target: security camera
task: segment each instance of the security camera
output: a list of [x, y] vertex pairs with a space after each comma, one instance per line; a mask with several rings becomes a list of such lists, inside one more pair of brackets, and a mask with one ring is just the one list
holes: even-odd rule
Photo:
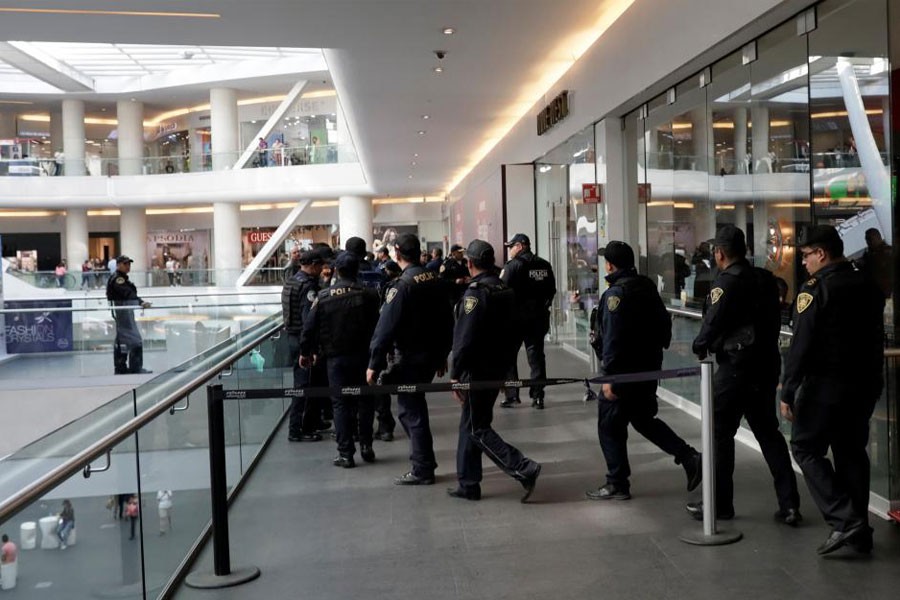
[[446, 55], [446, 51], [442, 50], [435, 50], [434, 53], [436, 57], [440, 60], [444, 59]]

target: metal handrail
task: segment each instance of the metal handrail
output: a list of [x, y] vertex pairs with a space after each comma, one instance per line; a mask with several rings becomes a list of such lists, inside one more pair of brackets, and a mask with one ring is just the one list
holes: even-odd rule
[[279, 320], [270, 327], [246, 340], [245, 347], [221, 360], [191, 381], [186, 383], [166, 396], [151, 408], [116, 429], [82, 451], [0, 503], [0, 524], [7, 521], [35, 501], [74, 475], [80, 472], [94, 460], [110, 451], [117, 445], [161, 415], [188, 395], [200, 388], [219, 373], [243, 356], [250, 353], [259, 344], [280, 330], [284, 324]]
[[109, 310], [109, 311], [142, 310], [183, 309], [212, 308], [225, 308], [255, 306], [263, 306], [274, 305], [281, 306], [280, 300], [277, 301], [273, 300], [269, 302], [261, 301], [238, 303], [204, 305], [198, 304], [174, 305], [154, 306], [143, 308], [139, 305], [85, 307], [81, 308], [61, 307], [35, 308], [7, 309], [0, 309], [0, 315], [7, 314], [36, 313], [69, 312], [92, 312]]

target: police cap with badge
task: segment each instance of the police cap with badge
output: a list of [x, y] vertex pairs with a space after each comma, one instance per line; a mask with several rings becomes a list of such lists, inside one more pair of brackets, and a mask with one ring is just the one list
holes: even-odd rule
[[510, 247], [516, 244], [521, 244], [524, 246], [530, 246], [530, 238], [526, 234], [522, 233], [516, 233], [510, 240], [503, 245], [506, 247]]
[[[831, 253], [834, 252], [842, 256], [844, 248], [843, 242], [837, 230], [832, 225], [819, 225], [815, 226], [807, 227], [802, 228], [798, 237], [797, 247], [823, 247]], [[837, 256], [832, 257], [837, 259]]]
[[315, 247], [309, 250], [302, 252], [298, 261], [302, 265], [306, 265], [323, 264], [331, 260], [334, 256], [334, 254], [330, 247], [324, 246], [319, 247]]

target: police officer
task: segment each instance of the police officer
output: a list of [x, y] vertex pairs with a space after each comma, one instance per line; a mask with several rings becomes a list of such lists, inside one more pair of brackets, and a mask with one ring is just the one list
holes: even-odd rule
[[[500, 274], [500, 279], [515, 291], [518, 322], [516, 327], [518, 340], [515, 352], [524, 343], [532, 379], [546, 379], [546, 363], [544, 351], [544, 339], [550, 328], [550, 310], [556, 291], [556, 287], [553, 269], [549, 262], [535, 255], [531, 250], [530, 239], [524, 233], [517, 233], [505, 245], [508, 249], [509, 259]], [[544, 390], [542, 386], [535, 386], [530, 388], [529, 394], [532, 399], [532, 406], [538, 409], [544, 409]], [[507, 390], [505, 401], [501, 402], [501, 407], [509, 407], [520, 402], [518, 389]], [[508, 378], [514, 380], [518, 379], [517, 361], [514, 361], [508, 373]]]
[[455, 244], [450, 247], [450, 255], [439, 268], [439, 272], [440, 276], [452, 284], [454, 295], [453, 300], [455, 305], [463, 295], [469, 280], [469, 272], [464, 254], [464, 250], [462, 246]]
[[[710, 353], [715, 353], [718, 367], [714, 377], [714, 395], [716, 467], [716, 514], [719, 519], [733, 519], [734, 437], [744, 416], [759, 445], [773, 477], [779, 507], [774, 519], [795, 527], [801, 520], [796, 479], [784, 437], [779, 429], [775, 401], [775, 395], [780, 367], [778, 340], [780, 329], [780, 311], [777, 287], [771, 274], [752, 267], [746, 259], [746, 243], [743, 231], [730, 224], [719, 229], [715, 238], [713, 253], [718, 272], [706, 301], [700, 332], [693, 342], [693, 352], [703, 359]], [[702, 502], [692, 502], [685, 507], [694, 518], [702, 520]]]
[[[600, 376], [660, 370], [664, 351], [670, 345], [672, 325], [671, 319], [660, 297], [655, 283], [636, 271], [634, 253], [629, 245], [620, 241], [611, 241], [604, 250], [606, 278], [609, 285], [599, 302], [599, 339]], [[607, 465], [606, 484], [596, 490], [588, 490], [585, 495], [591, 500], [630, 499], [630, 468], [627, 452], [628, 424], [672, 457], [686, 470], [688, 492], [700, 484], [702, 474], [700, 454], [675, 433], [667, 424], [657, 417], [658, 407], [656, 395], [657, 379], [639, 382], [602, 385], [598, 406], [598, 436]]]
[[[379, 314], [379, 299], [376, 291], [362, 286], [357, 280], [359, 261], [353, 253], [343, 252], [334, 260], [335, 279], [330, 287], [319, 292], [304, 322], [300, 343], [300, 365], [311, 365], [313, 353], [319, 352], [319, 360], [325, 360], [329, 385], [333, 387], [364, 386], [368, 359], [368, 348]], [[360, 454], [365, 462], [375, 462], [375, 454], [372, 448], [374, 412], [374, 400], [372, 396], [347, 396], [332, 396], [338, 455], [332, 462], [336, 466], [353, 469], [355, 449], [353, 437], [358, 431], [360, 445]]]
[[356, 237], [350, 237], [345, 244], [345, 250], [351, 253], [357, 258], [359, 263], [358, 276], [359, 282], [366, 287], [378, 291], [381, 287], [386, 279], [385, 275], [382, 271], [375, 268], [371, 261], [366, 258], [367, 252], [366, 242], [362, 238]]
[[[822, 225], [803, 230], [797, 243], [809, 276], [796, 298], [793, 319], [794, 335], [785, 364], [781, 411], [786, 418], [793, 421], [791, 443], [793, 454], [805, 477], [810, 493], [833, 532], [817, 550], [822, 556], [847, 545], [867, 554], [872, 548], [872, 531], [868, 524], [868, 506], [870, 483], [870, 466], [867, 447], [871, 416], [883, 386], [884, 296], [876, 281], [853, 267], [843, 256], [843, 242], [834, 227]], [[826, 457], [830, 447], [833, 462]]]
[[[515, 357], [515, 340], [513, 336], [515, 297], [514, 292], [500, 281], [491, 268], [495, 262], [494, 249], [488, 242], [475, 239], [467, 247], [468, 270], [473, 278], [456, 309], [456, 321], [454, 332], [450, 373], [452, 382], [500, 381]], [[519, 482], [525, 488], [522, 503], [531, 496], [542, 466], [526, 457], [516, 448], [504, 441], [491, 426], [494, 404], [499, 393], [498, 389], [452, 392], [462, 406], [457, 454], [458, 487], [446, 490], [451, 497], [477, 500], [481, 499], [482, 459], [483, 453], [505, 473]]]
[[[282, 292], [282, 305], [285, 331], [288, 335], [290, 358], [293, 369], [293, 386], [297, 389], [311, 386], [326, 385], [327, 377], [323, 361], [304, 366], [300, 364], [301, 349], [300, 342], [304, 322], [318, 294], [320, 277], [324, 263], [332, 257], [331, 248], [315, 248], [302, 253], [299, 258], [299, 270], [285, 282]], [[288, 436], [289, 441], [302, 442], [320, 441], [322, 437], [316, 430], [326, 428], [321, 418], [323, 399], [294, 397], [291, 402]]]
[[[398, 237], [395, 249], [397, 261], [403, 270], [399, 280], [388, 290], [370, 346], [370, 357], [367, 381], [373, 385], [379, 373], [385, 369], [388, 353], [394, 351], [396, 360], [389, 373], [383, 373], [382, 383], [412, 385], [431, 382], [436, 373], [441, 376], [446, 369], [446, 361], [452, 342], [453, 317], [450, 296], [445, 284], [436, 273], [424, 269], [417, 261], [421, 251], [418, 238], [410, 233]], [[436, 465], [425, 394], [420, 392], [402, 392], [398, 394], [399, 420], [411, 442], [411, 470], [394, 480], [397, 485], [433, 485]]]
[[[390, 394], [379, 394], [374, 397], [377, 427], [373, 437], [377, 440], [388, 442], [394, 441], [394, 429], [396, 425], [391, 406], [392, 398]], [[380, 300], [383, 304], [390, 289], [402, 273], [398, 264], [392, 260], [388, 260], [381, 269], [386, 278], [379, 292]], [[394, 358], [393, 354], [389, 353], [387, 360], [388, 369], [393, 364]]]
[[[143, 368], [143, 357], [142, 338], [136, 323], [134, 313], [132, 309], [112, 310], [113, 318], [116, 325], [116, 334], [114, 342], [114, 374], [143, 373], [153, 372]], [[122, 255], [115, 259], [116, 266], [115, 270], [108, 280], [106, 290], [106, 297], [113, 307], [120, 307], [139, 306], [144, 309], [150, 307], [151, 303], [144, 301], [138, 296], [136, 286], [129, 279], [132, 261], [130, 257]]]

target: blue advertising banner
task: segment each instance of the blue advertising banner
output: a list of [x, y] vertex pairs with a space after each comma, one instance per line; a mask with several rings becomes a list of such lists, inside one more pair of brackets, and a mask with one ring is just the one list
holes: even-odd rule
[[[32, 312], [7, 313], [4, 328], [6, 340], [6, 349], [9, 354], [72, 351], [72, 338], [73, 328], [71, 312], [49, 312], [36, 311]], [[5, 301], [6, 310], [45, 308], [71, 308], [71, 300], [43, 300], [41, 301]]]

